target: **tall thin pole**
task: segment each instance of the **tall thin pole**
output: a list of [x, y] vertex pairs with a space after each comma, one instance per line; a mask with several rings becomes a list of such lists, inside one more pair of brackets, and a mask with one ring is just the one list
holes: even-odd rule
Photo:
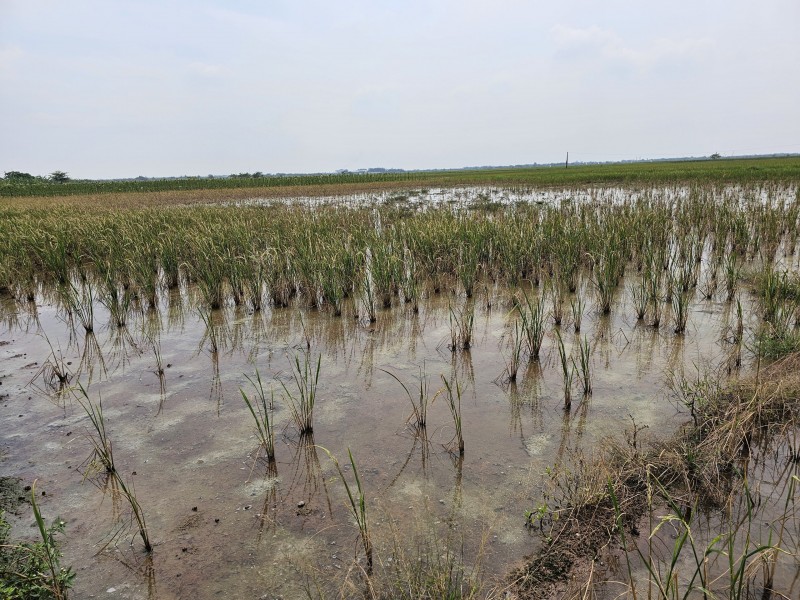
[[565, 166], [565, 168], [568, 168], [569, 160], [569, 154], [567, 151]]

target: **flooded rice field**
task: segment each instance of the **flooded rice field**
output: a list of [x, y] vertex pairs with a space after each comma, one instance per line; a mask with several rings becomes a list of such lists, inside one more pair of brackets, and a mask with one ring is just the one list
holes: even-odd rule
[[[758, 367], [750, 339], [732, 343], [732, 331], [757, 331], [761, 319], [754, 294], [743, 292], [730, 302], [721, 286], [707, 295], [698, 288], [689, 295], [683, 331], [676, 333], [670, 308], [660, 328], [637, 318], [637, 271], [629, 266], [616, 288], [608, 315], [597, 306], [595, 280], [587, 274], [578, 277], [575, 292], [563, 291], [563, 321], [554, 326], [556, 306], [546, 284], [511, 286], [480, 276], [468, 299], [457, 276], [443, 277], [412, 303], [400, 292], [365, 317], [359, 294], [345, 296], [336, 312], [295, 303], [254, 308], [228, 301], [213, 311], [197, 310], [193, 282], [160, 291], [151, 305], [131, 311], [124, 327], [118, 327], [104, 302], [92, 302], [92, 331], [52, 293], [41, 288], [30, 301], [3, 296], [0, 338], [0, 474], [35, 484], [46, 519], [60, 515], [66, 523], [62, 563], [76, 570], [73, 594], [81, 598], [278, 598], [364, 596], [368, 558], [347, 495], [357, 486], [347, 451], [352, 453], [364, 499], [378, 585], [433, 559], [453, 565], [453, 577], [478, 582], [479, 594], [502, 597], [512, 569], [544, 544], [538, 527], [529, 527], [552, 469], [593, 453], [607, 438], [666, 437], [692, 420], [690, 410], [675, 390], [681, 379], [732, 381]], [[146, 554], [126, 497], [93, 456], [95, 433], [85, 408], [100, 406], [116, 469], [144, 512], [153, 552]], [[300, 433], [289, 402], [307, 365], [312, 373], [320, 361], [311, 432]], [[542, 302], [544, 329], [538, 361], [520, 351], [520, 301]], [[242, 396], [259, 397], [259, 380], [274, 429], [274, 462], [265, 459], [253, 416]], [[428, 411], [424, 428], [416, 425], [413, 415], [421, 380], [427, 383]], [[703, 253], [696, 281], [709, 282], [712, 259]], [[14, 525], [21, 535], [28, 535], [29, 515]], [[589, 372], [592, 394], [586, 393], [580, 375]], [[797, 574], [789, 568], [776, 576], [788, 582]], [[575, 377], [567, 386], [572, 403], [565, 409], [565, 379]], [[464, 322], [471, 324], [469, 344], [463, 344]], [[782, 487], [772, 504], [780, 505], [786, 495]], [[464, 450], [459, 454], [457, 430], [460, 426]], [[786, 462], [776, 455], [770, 469]]]

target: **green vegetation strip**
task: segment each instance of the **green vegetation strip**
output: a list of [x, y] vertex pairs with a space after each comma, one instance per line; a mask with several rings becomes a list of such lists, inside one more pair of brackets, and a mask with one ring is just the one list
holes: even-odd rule
[[0, 197], [51, 196], [196, 190], [292, 188], [322, 186], [358, 186], [364, 189], [392, 182], [406, 186], [445, 187], [464, 185], [486, 185], [542, 187], [587, 185], [662, 184], [690, 182], [728, 184], [732, 183], [800, 181], [800, 156], [773, 158], [638, 162], [564, 166], [492, 168], [454, 170], [324, 174], [214, 177], [183, 177], [172, 179], [142, 179], [119, 181], [77, 180], [35, 177], [20, 172], [9, 172], [0, 183]]

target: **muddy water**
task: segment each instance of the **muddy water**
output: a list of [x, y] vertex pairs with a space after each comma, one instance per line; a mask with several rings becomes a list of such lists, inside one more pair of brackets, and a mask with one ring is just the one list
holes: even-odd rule
[[[317, 445], [328, 449], [345, 465], [348, 447], [353, 452], [365, 490], [378, 572], [389, 570], [400, 552], [413, 557], [420, 547], [451, 544], [470, 568], [478, 564], [488, 580], [498, 579], [540, 542], [524, 528], [524, 511], [539, 502], [543, 472], [577, 447], [589, 452], [604, 435], [620, 435], [634, 423], [666, 434], [688, 419], [665, 390], [671, 374], [724, 366], [731, 348], [722, 339], [735, 310], [723, 302], [704, 301], [693, 304], [686, 336], [675, 336], [667, 326], [656, 332], [637, 323], [622, 291], [610, 317], [598, 316], [589, 298], [581, 332], [592, 342], [593, 396], [583, 401], [576, 386], [572, 410], [565, 414], [561, 368], [552, 330], [544, 340], [541, 363], [525, 365], [515, 385], [504, 378], [510, 291], [492, 288], [475, 298], [475, 342], [469, 353], [449, 351], [450, 304], [465, 300], [445, 293], [422, 301], [419, 314], [400, 304], [379, 313], [375, 325], [298, 308], [269, 310], [251, 315], [231, 307], [215, 315], [218, 352], [212, 354], [205, 324], [173, 294], [158, 312], [138, 317], [123, 331], [102, 327], [108, 319], [100, 306], [96, 310], [97, 331], [92, 337], [70, 327], [55, 305], [41, 299], [35, 309], [5, 302], [0, 340], [0, 474], [18, 476], [42, 489], [41, 508], [48, 519], [60, 514], [67, 523], [63, 562], [76, 569], [75, 597], [142, 598], [296, 598], [308, 587], [335, 591], [358, 579], [354, 563], [361, 555], [357, 531], [331, 461]], [[91, 452], [86, 414], [72, 396], [52, 394], [40, 371], [53, 356], [64, 362], [93, 399], [102, 403], [118, 469], [135, 488], [156, 547], [151, 558], [145, 557], [125, 507], [98, 477], [87, 477], [86, 461]], [[454, 430], [448, 407], [440, 396], [430, 407], [426, 436], [416, 435], [406, 422], [412, 409], [401, 387], [385, 370], [399, 377], [413, 391], [422, 365], [428, 375], [432, 394], [441, 387], [441, 374], [461, 383], [465, 454], [462, 461], [450, 451]], [[312, 440], [299, 438], [281, 394], [280, 380], [291, 386], [290, 358], [308, 348], [322, 363]], [[258, 459], [254, 426], [240, 395], [257, 369], [267, 388], [275, 389], [276, 463], [272, 469]], [[565, 323], [564, 340], [569, 352], [578, 339]], [[30, 516], [24, 512], [16, 531], [27, 535]], [[163, 381], [158, 378], [156, 348], [166, 369]]]

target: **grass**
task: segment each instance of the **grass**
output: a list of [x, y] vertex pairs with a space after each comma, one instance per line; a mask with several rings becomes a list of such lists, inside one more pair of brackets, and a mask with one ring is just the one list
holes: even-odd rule
[[30, 488], [30, 500], [37, 529], [41, 540], [35, 543], [9, 540], [10, 524], [6, 521], [4, 512], [0, 508], [0, 596], [8, 600], [23, 599], [43, 599], [66, 600], [76, 574], [68, 567], [62, 567], [60, 561], [62, 554], [57, 536], [64, 534], [66, 522], [58, 517], [48, 526], [45, 522], [36, 499], [36, 481]]
[[[602, 585], [615, 596], [659, 598], [665, 600], [694, 597], [748, 598], [767, 590], [762, 597], [782, 597], [774, 578], [777, 561], [790, 568], [797, 558], [792, 535], [786, 528], [797, 520], [797, 473], [792, 453], [788, 464], [776, 463], [769, 490], [756, 490], [749, 485], [787, 442], [791, 446], [794, 432], [800, 421], [800, 355], [795, 354], [764, 368], [763, 372], [722, 385], [706, 377], [694, 382], [683, 381], [679, 391], [683, 404], [691, 408], [692, 422], [672, 435], [641, 440], [636, 423], [624, 444], [611, 437], [588, 456], [577, 450], [547, 472], [541, 505], [526, 512], [527, 522], [539, 528], [545, 544], [512, 578], [512, 588], [523, 598], [548, 598], [558, 581], [571, 579], [579, 585], [571, 587], [577, 598], [596, 593]], [[620, 560], [628, 575], [626, 581], [605, 583], [586, 566], [600, 560]], [[612, 536], [619, 540], [622, 553], [614, 553], [608, 543]], [[703, 525], [699, 520], [711, 514], [716, 525]]]

